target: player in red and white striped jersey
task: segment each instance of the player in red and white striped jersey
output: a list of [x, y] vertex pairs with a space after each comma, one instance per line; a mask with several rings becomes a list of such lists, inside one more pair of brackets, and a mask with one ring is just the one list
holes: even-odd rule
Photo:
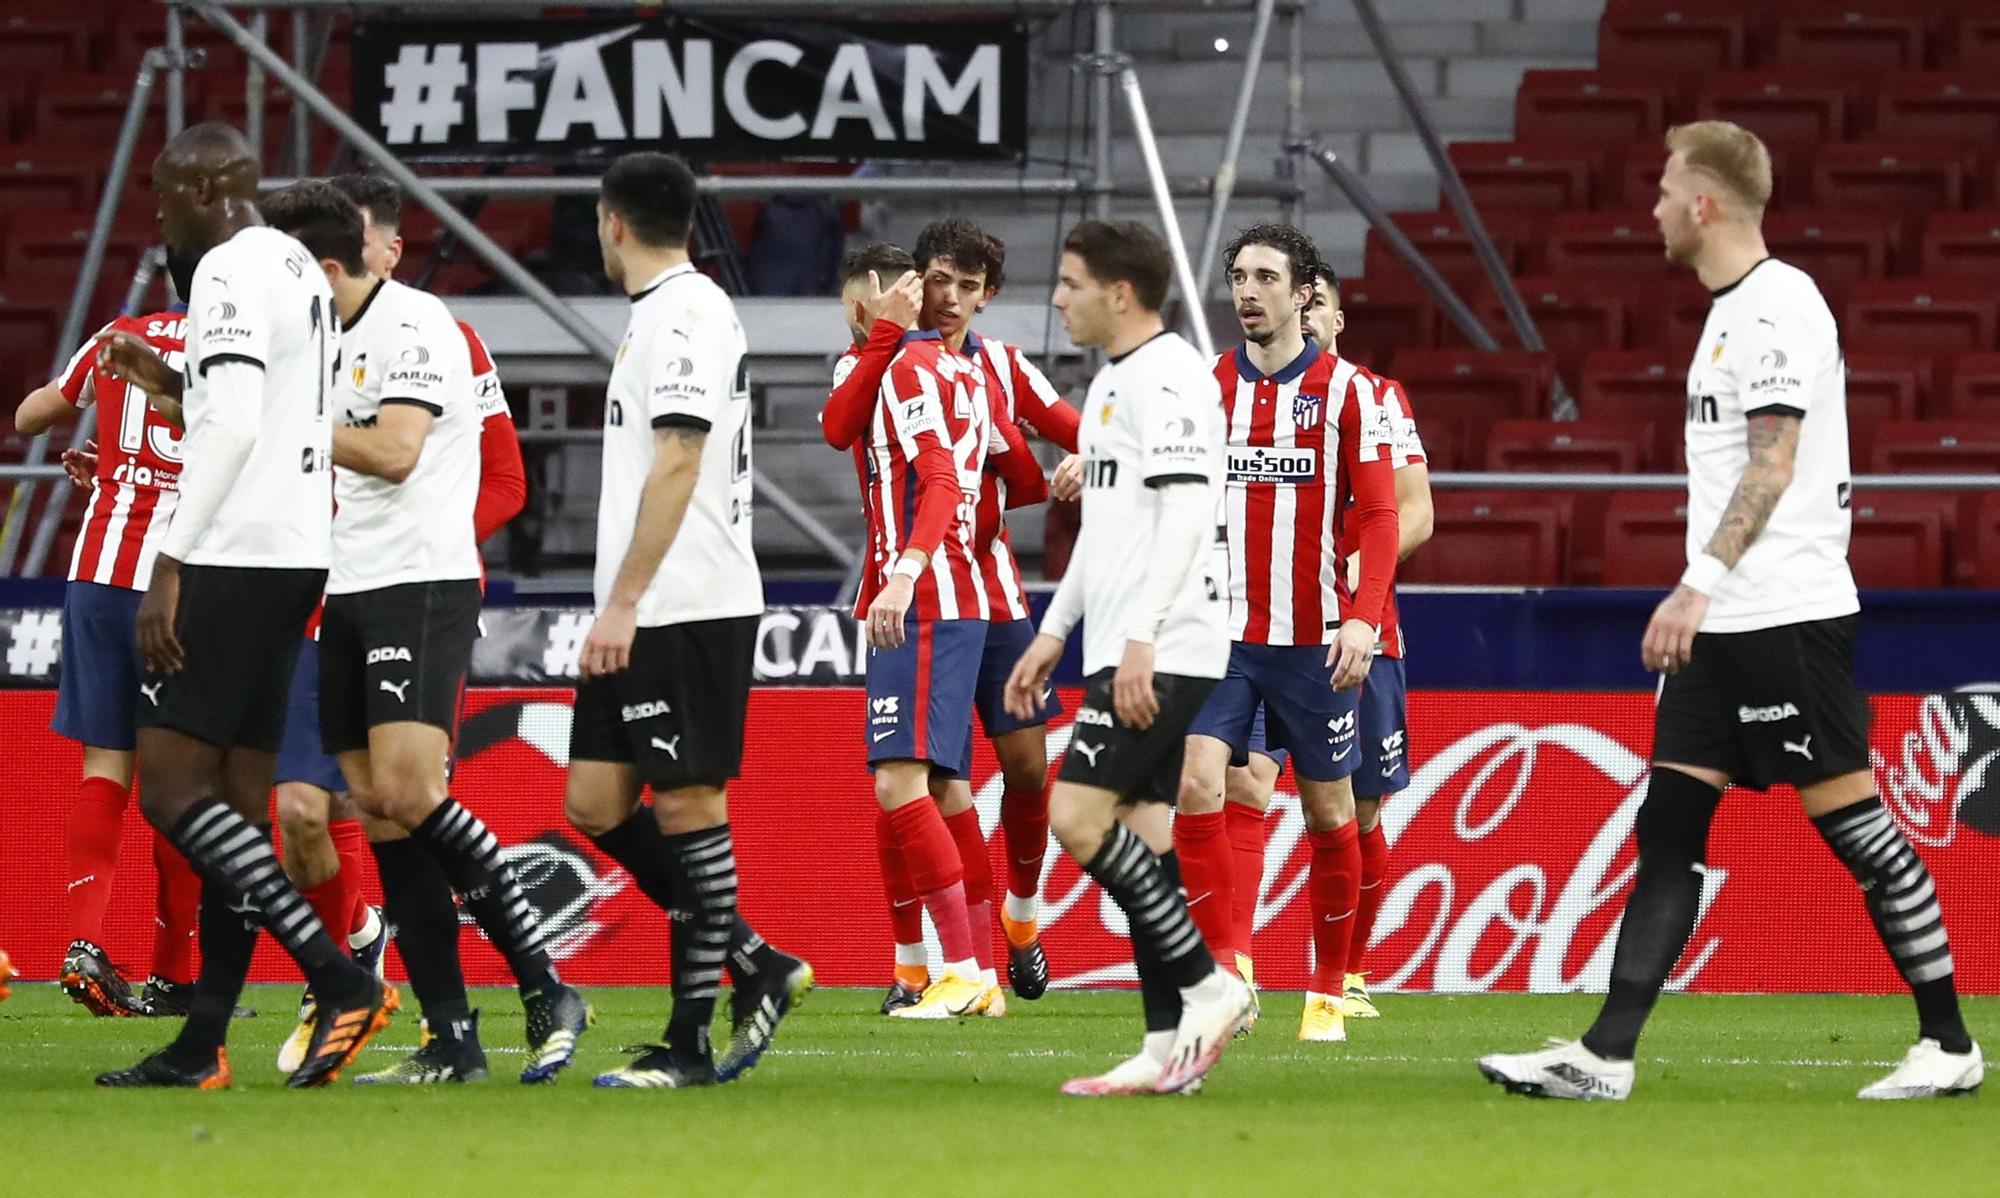
[[[1380, 1015], [1367, 993], [1364, 960], [1385, 886], [1388, 848], [1380, 826], [1381, 802], [1409, 785], [1402, 629], [1393, 590], [1385, 607], [1377, 659], [1361, 692], [1359, 766], [1353, 779], [1360, 852], [1360, 880], [1357, 909], [1342, 981], [1342, 1012], [1347, 1019]], [[1230, 768], [1227, 783], [1226, 822], [1238, 884], [1233, 892], [1232, 945], [1247, 969], [1255, 915], [1264, 876], [1265, 818], [1285, 752], [1265, 744], [1261, 719], [1252, 739], [1248, 764]], [[1433, 513], [1426, 458], [1406, 389], [1397, 381], [1376, 376], [1379, 400], [1393, 419], [1395, 432], [1390, 445], [1399, 521], [1398, 561], [1406, 560], [1432, 533]], [[1327, 270], [1317, 278], [1314, 295], [1302, 316], [1306, 336], [1328, 353], [1337, 353], [1337, 337], [1344, 324], [1337, 279]], [[1359, 580], [1359, 543], [1354, 524], [1344, 525], [1338, 547], [1345, 566], [1344, 583], [1350, 594]]]
[[121, 829], [134, 775], [135, 714], [141, 670], [134, 620], [176, 502], [182, 453], [180, 431], [136, 388], [112, 378], [97, 366], [98, 338], [118, 331], [139, 337], [177, 369], [181, 363], [185, 315], [164, 311], [115, 319], [77, 351], [57, 378], [28, 395], [17, 411], [17, 428], [34, 435], [77, 418], [83, 407], [96, 405], [96, 458], [88, 462], [90, 499], [71, 559], [63, 608], [58, 702], [52, 728], [83, 745], [83, 776], [68, 818], [66, 841], [70, 882], [67, 895], [72, 940], [61, 969], [63, 988], [74, 1000], [101, 1015], [142, 1015], [192, 979], [190, 956], [199, 900], [199, 882], [192, 869], [164, 837], [155, 837], [155, 860], [160, 879], [152, 975], [144, 995], [135, 995], [100, 948], [104, 913], [112, 893]]
[[[986, 592], [975, 583], [971, 509], [991, 442], [1002, 436], [991, 425], [985, 370], [932, 333], [896, 333], [895, 321], [876, 320], [881, 276], [904, 270], [909, 258], [893, 246], [873, 245], [851, 253], [843, 265], [843, 303], [858, 349], [841, 360], [821, 423], [828, 442], [838, 448], [851, 441], [869, 533], [857, 610], [870, 644], [866, 738], [883, 817], [877, 826], [885, 861], [893, 854], [937, 930], [947, 963], [918, 999], [889, 1011], [906, 1017], [945, 1018], [984, 1010], [994, 994], [982, 975], [991, 935], [979, 944], [968, 910], [965, 866], [945, 817], [929, 799], [932, 772], [963, 776], [969, 768], [973, 681], [985, 639]], [[857, 438], [854, 403], [880, 354], [896, 345]], [[904, 299], [898, 318], [910, 316], [906, 281]]]
[[[1223, 804], [1227, 766], [1245, 761], [1258, 712], [1264, 712], [1269, 742], [1292, 752], [1313, 853], [1308, 888], [1313, 917], [1316, 965], [1299, 1038], [1318, 1041], [1345, 1039], [1337, 1000], [1358, 896], [1360, 865], [1351, 776], [1358, 765], [1358, 686], [1367, 677], [1393, 577], [1396, 520], [1390, 446], [1394, 428], [1371, 375], [1306, 341], [1299, 322], [1321, 262], [1311, 239], [1288, 225], [1264, 224], [1241, 233], [1224, 258], [1245, 344], [1217, 361], [1228, 452], [1222, 515], [1233, 642], [1229, 671], [1191, 725], [1175, 837], [1191, 907], [1213, 952], [1231, 962], [1234, 863]], [[1337, 540], [1349, 521], [1356, 525], [1364, 568], [1354, 595], [1344, 597]]]

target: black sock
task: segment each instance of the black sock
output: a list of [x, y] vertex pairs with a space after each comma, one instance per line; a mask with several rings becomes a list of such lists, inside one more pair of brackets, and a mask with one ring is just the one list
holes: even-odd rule
[[468, 1018], [469, 1003], [460, 958], [460, 923], [451, 883], [430, 849], [415, 839], [400, 839], [371, 844], [383, 888], [385, 917], [392, 928], [409, 980], [409, 986], [434, 1034], [447, 1034], [447, 1028]]
[[238, 909], [236, 894], [217, 882], [204, 880], [201, 887], [198, 932], [202, 968], [190, 994], [190, 1012], [170, 1051], [189, 1066], [204, 1067], [214, 1060], [215, 1051], [225, 1044], [228, 1027], [248, 973], [259, 929], [254, 919]]
[[668, 1042], [679, 1051], [709, 1055], [709, 1031], [722, 972], [736, 922], [737, 877], [730, 828], [726, 825], [663, 838], [675, 855], [685, 901], [684, 918], [675, 921], [671, 937], [674, 1007], [668, 1027]]
[[483, 821], [449, 797], [413, 833], [414, 840], [427, 845], [486, 936], [505, 957], [524, 996], [559, 984], [535, 913], [520, 887], [514, 869], [504, 860], [499, 843]]
[[340, 1001], [354, 996], [367, 982], [344, 945], [336, 945], [310, 907], [285, 875], [272, 849], [269, 828], [254, 826], [224, 804], [212, 798], [195, 803], [167, 834], [207, 883], [219, 883], [233, 896], [241, 896], [254, 918], [273, 935], [299, 965], [316, 994]]
[[[1135, 937], [1133, 941], [1134, 960], [1138, 975], [1146, 1032], [1174, 1032], [1178, 1026], [1182, 1010], [1181, 993], [1164, 977], [1164, 966], [1148, 942]], [[1182, 890], [1177, 854], [1171, 849], [1159, 857], [1162, 873], [1168, 886], [1177, 891]]]
[[1972, 1047], [1955, 992], [1953, 959], [1931, 875], [1878, 797], [1872, 796], [1862, 802], [1813, 819], [1816, 828], [1860, 884], [1868, 910], [1881, 939], [1917, 1001], [1921, 1037], [1936, 1040], [1947, 1052], [1964, 1053]]
[[1123, 824], [1114, 822], [1102, 848], [1085, 867], [1126, 914], [1135, 948], [1143, 942], [1158, 961], [1162, 978], [1177, 989], [1197, 985], [1217, 967], [1189, 914], [1183, 893], [1168, 883], [1160, 859]]
[[1721, 793], [1711, 786], [1680, 771], [1655, 768], [1636, 820], [1635, 835], [1639, 851], [1637, 878], [1622, 917], [1608, 993], [1595, 1023], [1582, 1039], [1585, 1046], [1604, 1059], [1631, 1060], [1642, 1029], [1669, 974], [1685, 948], [1698, 919], [1704, 876], [1697, 867], [1704, 861], [1708, 833]]
[[[590, 837], [594, 845], [628, 871], [638, 889], [673, 920], [677, 911], [692, 908], [692, 902], [683, 894], [674, 850], [668, 838], [659, 830], [655, 813], [649, 806], [641, 805], [622, 823], [602, 835]], [[738, 914], [732, 924], [727, 962], [731, 973], [739, 982], [755, 979], [774, 962], [775, 953]]]

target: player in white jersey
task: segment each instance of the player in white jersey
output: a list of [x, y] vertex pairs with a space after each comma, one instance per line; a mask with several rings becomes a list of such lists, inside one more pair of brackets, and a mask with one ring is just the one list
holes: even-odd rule
[[1771, 192], [1771, 158], [1760, 139], [1737, 125], [1711, 121], [1672, 128], [1655, 213], [1671, 261], [1692, 267], [1714, 300], [1688, 375], [1689, 565], [1679, 584], [1656, 611], [1641, 643], [1645, 667], [1662, 673], [1650, 784], [1636, 820], [1637, 877], [1623, 913], [1606, 1002], [1583, 1039], [1534, 1053], [1482, 1057], [1480, 1071], [1514, 1092], [1575, 1099], [1624, 1099], [1633, 1085], [1633, 1053], [1642, 1025], [1701, 916], [1704, 852], [1712, 819], [1727, 786], [1794, 785], [1814, 826], [1857, 880], [1879, 935], [1916, 999], [1920, 1038], [1895, 1071], [1859, 1092], [1863, 1099], [1908, 1099], [1977, 1090], [1984, 1062], [1959, 1013], [1948, 939], [1929, 872], [1877, 796], [1868, 743], [1871, 708], [1853, 679], [1853, 644], [1858, 602], [1847, 560], [1850, 488], [1844, 364], [1836, 322], [1810, 276], [1767, 254], [1760, 221]]
[[[754, 1065], [768, 1046], [780, 1019], [811, 989], [811, 967], [766, 945], [738, 914], [736, 866], [727, 810], [727, 785], [739, 772], [763, 594], [752, 542], [751, 415], [744, 330], [727, 295], [689, 260], [696, 181], [680, 158], [637, 152], [615, 160], [601, 181], [597, 226], [606, 274], [631, 297], [631, 313], [607, 390], [594, 595], [597, 616], [583, 646], [571, 736], [565, 809], [570, 822], [631, 873], [640, 889], [670, 917], [673, 1006], [664, 1043], [596, 1079], [599, 1087], [676, 1088], [730, 1081]], [[725, 964], [734, 976], [731, 1044], [718, 1062], [710, 1049], [709, 1027]], [[654, 797], [650, 812], [639, 801], [648, 785]]]
[[1007, 681], [1006, 706], [1019, 718], [1034, 713], [1071, 629], [1083, 619], [1087, 689], [1051, 800], [1051, 826], [1060, 842], [1127, 915], [1148, 1029], [1140, 1052], [1101, 1076], [1070, 1081], [1063, 1092], [1083, 1096], [1192, 1091], [1251, 1013], [1251, 994], [1242, 982], [1217, 966], [1191, 917], [1172, 857], [1170, 807], [1177, 794], [1188, 725], [1228, 665], [1229, 641], [1211, 550], [1223, 462], [1220, 395], [1207, 361], [1180, 336], [1167, 332], [1159, 315], [1172, 270], [1160, 237], [1138, 223], [1086, 221], [1066, 238], [1053, 303], [1077, 345], [1104, 349], [1110, 359], [1089, 387], [1080, 430], [1084, 517], [1073, 557], [1041, 626]]
[[[485, 823], [449, 796], [446, 764], [477, 627], [481, 569], [472, 529], [481, 419], [467, 344], [442, 300], [368, 272], [362, 260], [363, 219], [357, 206], [332, 185], [316, 180], [295, 184], [267, 202], [271, 220], [304, 242], [328, 281], [341, 325], [341, 364], [335, 404], [333, 558], [319, 640], [321, 742], [336, 759], [360, 810], [403, 827], [428, 850], [517, 979], [526, 1012], [528, 1056], [521, 1080], [545, 1083], [568, 1065], [589, 1017], [582, 995], [559, 981], [518, 878]], [[404, 880], [385, 872], [384, 889], [393, 890]]]
[[330, 554], [331, 388], [339, 354], [337, 320], [324, 276], [298, 241], [264, 225], [255, 203], [259, 164], [240, 132], [206, 123], [172, 138], [152, 166], [163, 236], [178, 261], [194, 260], [182, 373], [174, 373], [137, 338], [112, 336], [102, 353], [107, 371], [179, 405], [186, 425], [180, 499], [137, 616], [140, 649], [147, 666], [137, 723], [142, 809], [202, 874], [201, 967], [187, 1021], [173, 1046], [97, 1080], [111, 1086], [222, 1088], [230, 1082], [224, 1038], [261, 926], [277, 937], [323, 999], [306, 1061], [288, 1080], [294, 1088], [327, 1084], [388, 1021], [399, 997], [338, 948], [278, 865], [265, 821], [289, 682], [305, 626], [325, 582]]

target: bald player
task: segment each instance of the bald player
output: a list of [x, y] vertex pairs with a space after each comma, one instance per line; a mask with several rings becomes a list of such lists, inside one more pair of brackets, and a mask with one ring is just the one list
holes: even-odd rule
[[306, 1060], [287, 1080], [294, 1089], [328, 1084], [400, 1005], [397, 992], [354, 963], [286, 877], [272, 849], [267, 812], [293, 664], [330, 567], [332, 437], [328, 401], [339, 362], [339, 328], [325, 274], [301, 243], [266, 226], [254, 202], [261, 169], [239, 131], [209, 122], [176, 135], [153, 162], [152, 179], [169, 259], [192, 266], [184, 367], [176, 373], [140, 339], [115, 332], [102, 340], [104, 369], [180, 410], [187, 427], [179, 504], [136, 618], [145, 672], [139, 688], [137, 745], [143, 813], [189, 860], [203, 879], [200, 923], [201, 969], [187, 1018], [176, 1041], [130, 1068], [99, 1075], [103, 1086], [221, 1089], [230, 1083], [225, 1034], [261, 928], [268, 929], [300, 966], [320, 1001]]

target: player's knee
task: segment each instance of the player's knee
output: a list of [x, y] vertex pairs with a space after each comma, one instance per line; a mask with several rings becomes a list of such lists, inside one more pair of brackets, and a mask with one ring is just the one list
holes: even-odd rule
[[1372, 832], [1379, 826], [1382, 803], [1382, 799], [1356, 797], [1355, 802], [1355, 818], [1359, 832], [1364, 834]]
[[1267, 809], [1270, 801], [1270, 792], [1250, 768], [1232, 768], [1228, 773], [1225, 788], [1225, 801], [1252, 809], [1261, 813]]
[[447, 797], [441, 780], [428, 776], [428, 771], [391, 765], [388, 769], [376, 769], [371, 780], [371, 796], [373, 806], [363, 803], [364, 810], [386, 817], [407, 828], [416, 828]]
[[623, 822], [624, 815], [616, 810], [614, 806], [572, 787], [566, 791], [564, 801], [564, 816], [574, 829], [587, 837], [593, 838], [604, 835]]
[[1186, 814], [1205, 814], [1221, 810], [1224, 788], [1218, 780], [1201, 771], [1189, 770], [1183, 774], [1179, 782], [1177, 809]]
[[1329, 782], [1313, 782], [1301, 781], [1300, 790], [1301, 805], [1308, 829], [1314, 831], [1326, 831], [1338, 828], [1356, 819], [1356, 801], [1350, 782], [1345, 779]]
[[1059, 785], [1051, 795], [1049, 815], [1051, 832], [1072, 856], [1082, 860], [1100, 843], [1108, 822], [1094, 804], [1084, 801], [1075, 792]]
[[1634, 834], [1640, 860], [1672, 865], [1701, 863], [1705, 858], [1706, 843], [1712, 819], [1720, 799], [1720, 792], [1705, 782], [1675, 770], [1657, 768], [1652, 771], [1647, 794], [1636, 816]]
[[328, 836], [329, 810], [317, 789], [290, 785], [282, 785], [278, 788], [276, 804], [278, 823], [283, 839], [289, 844], [320, 840]]

